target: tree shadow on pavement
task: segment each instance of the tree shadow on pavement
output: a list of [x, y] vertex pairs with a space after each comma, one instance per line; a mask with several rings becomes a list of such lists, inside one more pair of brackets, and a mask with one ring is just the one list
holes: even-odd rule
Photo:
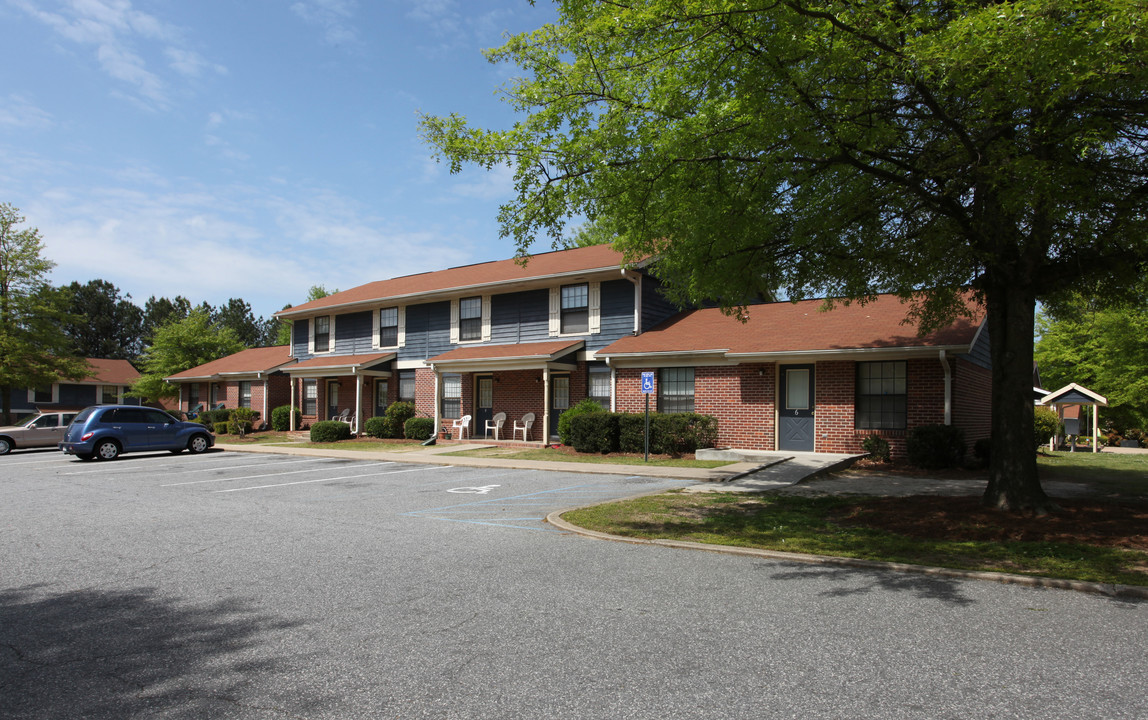
[[274, 642], [278, 634], [302, 624], [261, 614], [242, 599], [222, 600], [211, 605], [195, 606], [157, 595], [151, 588], [116, 591], [87, 590], [53, 594], [38, 586], [0, 591], [0, 718], [121, 718], [135, 717], [196, 718], [221, 716], [246, 706], [242, 689], [263, 673], [276, 671], [278, 663], [258, 648]]
[[[827, 597], [844, 597], [869, 593], [880, 590], [912, 593], [921, 599], [936, 600], [955, 606], [968, 606], [974, 604], [974, 600], [963, 593], [960, 587], [963, 581], [957, 579], [881, 570], [870, 570], [837, 566], [786, 564], [787, 570], [773, 573], [770, 577], [777, 580], [805, 580], [818, 579], [840, 584], [836, 587], [821, 591], [820, 595]], [[776, 565], [761, 565], [763, 569], [776, 569]]]

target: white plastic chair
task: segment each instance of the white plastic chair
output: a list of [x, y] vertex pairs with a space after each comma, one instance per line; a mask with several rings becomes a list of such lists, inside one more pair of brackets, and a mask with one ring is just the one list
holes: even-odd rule
[[494, 439], [498, 440], [502, 428], [506, 419], [506, 412], [499, 412], [493, 416], [491, 420], [487, 420], [485, 424], [485, 434], [488, 438], [492, 429], [494, 432]]
[[529, 434], [535, 419], [535, 413], [526, 413], [521, 420], [521, 425], [517, 419], [514, 423], [514, 436], [516, 440], [519, 431], [522, 431], [523, 435], [523, 441], [527, 442], [529, 438]]
[[471, 418], [471, 415], [464, 415], [451, 423], [452, 438], [462, 439], [463, 436], [469, 434]]
[[331, 416], [331, 421], [336, 421], [349, 423], [350, 408], [344, 408], [341, 413]]

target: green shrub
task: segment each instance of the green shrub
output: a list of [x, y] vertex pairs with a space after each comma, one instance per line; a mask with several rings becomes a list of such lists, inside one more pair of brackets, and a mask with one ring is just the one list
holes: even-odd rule
[[310, 433], [310, 442], [333, 442], [350, 439], [350, 425], [339, 421], [331, 421], [318, 421], [311, 426]]
[[434, 433], [434, 421], [432, 418], [420, 417], [412, 417], [407, 419], [404, 425], [404, 433], [406, 438], [410, 439], [423, 441], [432, 437]]
[[244, 408], [240, 407], [230, 411], [230, 415], [228, 421], [228, 430], [229, 434], [238, 435], [243, 435], [252, 431], [254, 424], [254, 420], [258, 417], [258, 413], [250, 408]]
[[200, 423], [209, 426], [213, 426], [218, 423], [229, 421], [231, 411], [226, 409], [220, 410], [207, 410], [200, 412], [196, 420]]
[[221, 422], [217, 422], [212, 425], [215, 435], [224, 435], [228, 434], [229, 430], [229, 423], [225, 421]]
[[301, 410], [297, 407], [293, 408], [287, 404], [273, 409], [271, 416], [271, 428], [276, 431], [288, 431], [291, 426], [291, 416], [293, 411], [295, 418], [294, 428], [298, 429], [301, 428]]
[[385, 417], [381, 416], [375, 416], [366, 420], [364, 424], [364, 431], [367, 436], [378, 438], [392, 437], [386, 433], [387, 422]]
[[869, 453], [869, 458], [883, 462], [888, 462], [891, 458], [891, 450], [889, 442], [885, 439], [875, 434], [870, 434], [862, 440], [862, 449]]
[[975, 441], [973, 450], [974, 456], [980, 463], [987, 465], [991, 459], [991, 449], [992, 445], [991, 438], [982, 438]]
[[602, 413], [606, 412], [597, 401], [587, 398], [562, 412], [558, 420], [558, 432], [559, 440], [562, 444], [569, 445], [574, 445], [570, 435], [570, 423], [573, 418], [582, 415], [592, 413]]
[[599, 405], [599, 411], [591, 413], [587, 412], [573, 414], [567, 424], [567, 443], [577, 451], [585, 453], [606, 453], [618, 451], [618, 414], [602, 412]]
[[660, 413], [651, 417], [651, 451], [676, 457], [686, 453], [692, 453], [702, 447], [713, 447], [717, 437], [717, 420], [712, 416], [690, 413]]
[[405, 434], [405, 426], [407, 421], [415, 416], [416, 410], [413, 403], [399, 401], [391, 404], [384, 413], [384, 437], [391, 438], [402, 438]]
[[1049, 408], [1045, 407], [1036, 407], [1034, 413], [1034, 421], [1035, 439], [1038, 446], [1048, 443], [1058, 432], [1060, 428], [1060, 420], [1056, 412]]
[[[645, 448], [645, 415], [637, 413], [625, 413], [619, 415], [617, 422], [618, 426], [618, 447], [620, 452], [627, 453], [643, 453]], [[651, 429], [656, 414], [651, 412]]]
[[907, 436], [906, 445], [910, 463], [924, 469], [939, 469], [959, 466], [962, 462], [966, 449], [963, 430], [952, 425], [923, 425], [912, 429]]

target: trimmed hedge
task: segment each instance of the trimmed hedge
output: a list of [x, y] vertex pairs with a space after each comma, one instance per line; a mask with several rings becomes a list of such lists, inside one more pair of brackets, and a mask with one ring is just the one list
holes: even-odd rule
[[290, 422], [293, 410], [295, 417], [295, 429], [301, 428], [301, 410], [297, 407], [293, 408], [287, 404], [273, 409], [271, 415], [271, 426], [274, 431], [288, 431], [291, 426]]
[[228, 422], [228, 430], [229, 434], [240, 435], [248, 433], [252, 431], [254, 426], [254, 422], [260, 414], [249, 408], [241, 408], [231, 410]]
[[211, 425], [213, 429], [214, 434], [219, 435], [225, 435], [229, 433], [229, 422], [224, 421], [222, 422], [216, 422]]
[[912, 429], [905, 440], [910, 464], [926, 469], [940, 469], [960, 466], [964, 458], [966, 447], [963, 430], [955, 426], [939, 425], [923, 425]]
[[876, 434], [871, 434], [862, 439], [862, 449], [866, 451], [872, 459], [884, 462], [888, 462], [891, 457], [891, 447], [887, 440]]
[[434, 420], [431, 418], [419, 417], [413, 417], [406, 420], [404, 427], [405, 438], [424, 441], [432, 437], [434, 433]]
[[[570, 419], [570, 445], [580, 452], [607, 453], [611, 452], [640, 453], [645, 452], [645, 414], [599, 412], [576, 415]], [[675, 456], [694, 452], [700, 448], [713, 447], [717, 438], [717, 420], [712, 416], [690, 413], [650, 413], [650, 452]]]
[[367, 436], [378, 438], [388, 438], [392, 435], [386, 434], [387, 422], [385, 417], [381, 416], [374, 416], [366, 420], [364, 424], [364, 431]]
[[230, 418], [231, 410], [225, 409], [219, 410], [204, 410], [197, 415], [196, 422], [208, 426], [213, 426], [218, 423], [227, 422]]
[[416, 409], [413, 403], [400, 401], [391, 404], [386, 410], [384, 416], [383, 437], [392, 438], [404, 438], [407, 421], [415, 416]]
[[333, 442], [349, 439], [351, 434], [349, 424], [338, 421], [318, 421], [311, 426], [310, 433], [310, 442]]
[[603, 413], [607, 412], [597, 401], [587, 398], [562, 412], [559, 417], [557, 425], [559, 440], [562, 444], [575, 446], [570, 434], [570, 426], [572, 419], [580, 415], [595, 413]]

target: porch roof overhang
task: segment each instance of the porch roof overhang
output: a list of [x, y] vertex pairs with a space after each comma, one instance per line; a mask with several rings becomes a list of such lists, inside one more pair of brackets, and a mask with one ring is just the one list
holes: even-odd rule
[[461, 347], [436, 356], [425, 362], [437, 371], [458, 372], [475, 372], [524, 369], [545, 369], [572, 370], [574, 365], [556, 362], [561, 358], [584, 348], [585, 341], [580, 339], [520, 344]]
[[281, 369], [293, 378], [314, 378], [358, 375], [388, 378], [392, 373], [388, 370], [377, 369], [378, 365], [393, 360], [397, 354], [393, 352], [381, 353], [314, 357]]

